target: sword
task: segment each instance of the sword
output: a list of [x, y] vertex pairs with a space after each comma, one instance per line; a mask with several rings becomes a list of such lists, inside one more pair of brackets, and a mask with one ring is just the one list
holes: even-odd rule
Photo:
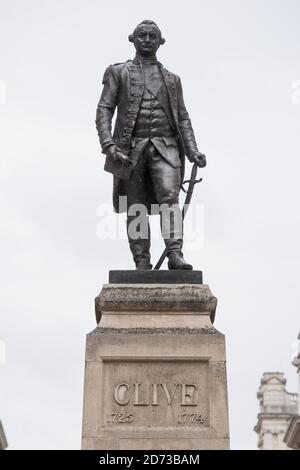
[[[181, 185], [181, 189], [186, 193], [186, 196], [183, 208], [182, 209], [182, 220], [184, 220], [186, 214], [191, 201], [192, 196], [195, 184], [196, 184], [202, 181], [202, 178], [198, 179], [196, 179], [198, 166], [195, 162], [192, 168], [191, 175], [189, 180], [185, 180]], [[161, 266], [167, 255], [167, 249], [165, 249], [154, 268], [154, 270], [158, 270]], [[183, 185], [188, 183], [189, 185], [187, 190], [186, 191]]]

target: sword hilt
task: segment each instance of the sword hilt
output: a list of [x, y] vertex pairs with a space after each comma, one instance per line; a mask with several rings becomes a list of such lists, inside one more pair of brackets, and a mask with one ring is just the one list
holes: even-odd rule
[[204, 179], [202, 178], [195, 180], [191, 179], [183, 181], [181, 185], [181, 188], [183, 192], [187, 193], [188, 191], [185, 189], [183, 185], [188, 183], [189, 184], [195, 185], [196, 184], [202, 181]]

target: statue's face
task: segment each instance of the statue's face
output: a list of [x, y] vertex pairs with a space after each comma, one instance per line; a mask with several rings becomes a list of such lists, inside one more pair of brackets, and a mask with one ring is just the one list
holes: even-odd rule
[[147, 56], [151, 55], [155, 55], [155, 54], [158, 49], [160, 45], [160, 36], [158, 30], [152, 25], [146, 25], [146, 24], [139, 27], [137, 32], [134, 38], [134, 45], [137, 52], [141, 55]]

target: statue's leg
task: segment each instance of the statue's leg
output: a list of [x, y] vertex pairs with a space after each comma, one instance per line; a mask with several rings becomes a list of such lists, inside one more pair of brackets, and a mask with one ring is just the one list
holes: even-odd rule
[[168, 265], [169, 269], [184, 269], [189, 270], [193, 267], [184, 260], [182, 251], [183, 239], [183, 225], [182, 214], [179, 205], [179, 197], [181, 177], [180, 167], [174, 168], [156, 151], [154, 151], [149, 164], [151, 169], [151, 177], [155, 195], [160, 206], [161, 228], [162, 234], [167, 250], [167, 255], [169, 259]]
[[[136, 269], [141, 270], [149, 270], [153, 268], [150, 262], [150, 228], [148, 219], [148, 215], [146, 218], [137, 216], [131, 216], [127, 215], [127, 232], [130, 249], [136, 266]], [[143, 231], [148, 231], [147, 235], [142, 233], [136, 239], [135, 236], [136, 229], [137, 227], [137, 232], [141, 232], [139, 225], [143, 225]]]
[[153, 268], [150, 262], [150, 229], [148, 212], [147, 207], [147, 199], [145, 165], [144, 155], [141, 155], [140, 161], [132, 173], [130, 180], [123, 181], [125, 191], [127, 198], [127, 233], [129, 245], [137, 270], [149, 270]]

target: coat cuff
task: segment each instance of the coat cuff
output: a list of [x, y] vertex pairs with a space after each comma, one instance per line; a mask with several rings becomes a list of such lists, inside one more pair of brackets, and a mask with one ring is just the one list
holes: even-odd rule
[[109, 142], [108, 142], [102, 145], [102, 153], [105, 154], [108, 147], [114, 145], [116, 145], [115, 142], [111, 141]]

